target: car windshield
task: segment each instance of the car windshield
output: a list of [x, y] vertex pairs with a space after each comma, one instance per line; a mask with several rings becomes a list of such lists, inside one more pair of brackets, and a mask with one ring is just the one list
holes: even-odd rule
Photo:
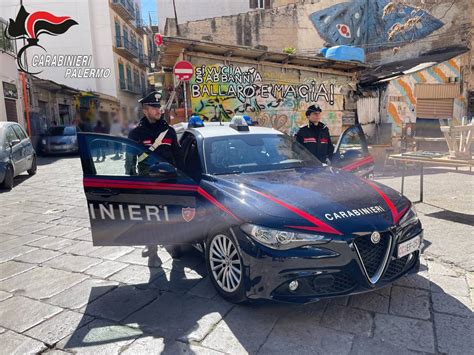
[[59, 127], [50, 127], [47, 132], [46, 134], [49, 136], [72, 136], [76, 135], [76, 132], [75, 127], [71, 126], [65, 126], [67, 127], [61, 126], [57, 126]]
[[321, 162], [316, 158], [302, 146], [286, 135], [278, 134], [257, 135], [253, 134], [243, 134], [238, 136], [210, 138], [205, 141], [205, 156], [207, 173], [216, 175], [258, 172], [314, 166], [321, 166]]

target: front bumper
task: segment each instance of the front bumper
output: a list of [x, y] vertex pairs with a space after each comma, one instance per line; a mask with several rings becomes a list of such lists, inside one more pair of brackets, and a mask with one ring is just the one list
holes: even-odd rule
[[[387, 247], [388, 259], [383, 265], [383, 271], [380, 277], [376, 282], [372, 283], [366, 273], [361, 259], [355, 249], [354, 244], [355, 237], [338, 237], [326, 244], [309, 246], [287, 250], [277, 250], [269, 248], [257, 242], [238, 228], [233, 229], [234, 234], [238, 241], [244, 265], [246, 294], [249, 299], [272, 299], [278, 301], [296, 303], [306, 303], [316, 301], [320, 299], [362, 293], [385, 287], [405, 274], [418, 272], [420, 249], [400, 259], [396, 258], [397, 244], [419, 235], [423, 241], [423, 232], [420, 225], [410, 231], [397, 234], [392, 232], [389, 246]], [[289, 284], [294, 280], [298, 281], [298, 288], [294, 291], [289, 291]]]
[[0, 184], [4, 181], [5, 177], [7, 164], [3, 162], [0, 162]]
[[43, 147], [42, 145], [41, 150], [43, 154], [61, 154], [78, 153], [78, 146], [77, 144], [73, 144], [53, 145], [49, 144], [44, 146]]

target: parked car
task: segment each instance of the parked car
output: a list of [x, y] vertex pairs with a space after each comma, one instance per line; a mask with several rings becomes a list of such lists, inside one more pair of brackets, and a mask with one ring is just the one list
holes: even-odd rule
[[42, 138], [41, 140], [40, 149], [41, 153], [46, 154], [74, 154], [78, 153], [77, 133], [79, 130], [76, 126], [70, 125], [72, 126], [58, 126], [50, 127]]
[[[86, 196], [94, 245], [173, 245], [194, 244], [204, 255], [210, 279], [221, 296], [232, 302], [260, 299], [299, 303], [311, 302], [324, 298], [372, 291], [388, 285], [404, 275], [418, 272], [423, 233], [422, 226], [410, 201], [395, 190], [351, 173], [367, 165], [369, 160], [367, 146], [359, 126], [350, 127], [340, 138], [335, 150], [337, 168], [323, 164], [292, 138], [271, 128], [249, 127], [240, 119], [231, 124], [215, 125], [186, 129], [180, 140], [184, 156], [181, 171], [150, 153], [145, 147], [129, 139], [97, 134], [79, 133], [79, 144]], [[125, 168], [124, 160], [113, 160], [110, 153], [103, 162], [93, 161], [97, 151], [103, 144], [119, 144], [128, 157], [137, 157], [139, 163], [137, 172]]]
[[7, 189], [11, 189], [14, 185], [14, 177], [26, 171], [27, 171], [29, 175], [34, 175], [37, 169], [36, 154], [32, 144], [25, 131], [18, 123], [12, 122], [0, 122], [0, 186]]

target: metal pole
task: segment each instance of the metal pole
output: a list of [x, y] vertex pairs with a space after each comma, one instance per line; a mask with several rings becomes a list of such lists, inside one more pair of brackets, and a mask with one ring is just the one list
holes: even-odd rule
[[423, 202], [423, 190], [424, 186], [423, 185], [424, 175], [424, 171], [423, 164], [420, 164], [420, 202]]
[[186, 92], [187, 88], [186, 81], [183, 81], [184, 98], [185, 110], [185, 118], [186, 122], [188, 118], [187, 116], [188, 112], [187, 105], [187, 94]]
[[401, 188], [401, 193], [403, 196], [404, 192], [404, 186], [405, 174], [406, 164], [404, 161], [402, 164], [402, 171]]

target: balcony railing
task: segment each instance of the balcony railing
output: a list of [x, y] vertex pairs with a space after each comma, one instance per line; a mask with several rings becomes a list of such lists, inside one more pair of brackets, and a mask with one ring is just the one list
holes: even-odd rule
[[132, 81], [130, 80], [126, 81], [124, 80], [120, 80], [120, 89], [123, 91], [135, 94], [142, 94], [142, 90], [141, 86], [137, 85]]
[[116, 47], [119, 51], [121, 55], [129, 59], [137, 58], [138, 56], [138, 50], [137, 45], [133, 43], [126, 37], [120, 36], [116, 36]]
[[143, 54], [139, 54], [138, 58], [139, 60], [139, 64], [147, 66], [149, 65], [149, 61], [148, 57]]
[[120, 16], [126, 20], [131, 20], [135, 19], [135, 12], [133, 4], [133, 2], [129, 0], [112, 0], [112, 4], [111, 2], [113, 8], [119, 15]]

